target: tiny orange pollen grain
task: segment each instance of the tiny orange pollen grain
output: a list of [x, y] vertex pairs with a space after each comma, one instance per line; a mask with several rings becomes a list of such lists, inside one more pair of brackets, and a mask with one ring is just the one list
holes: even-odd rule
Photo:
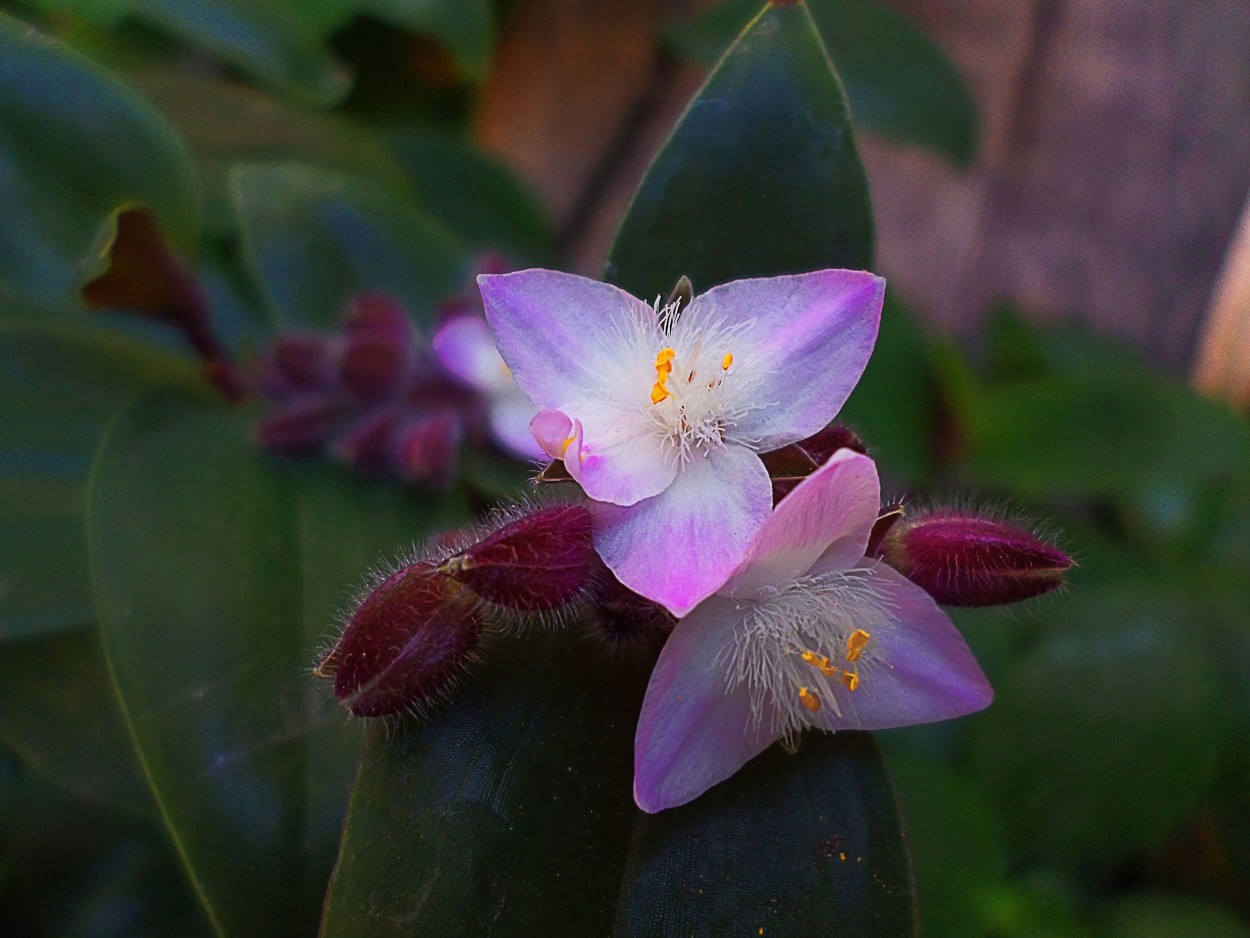
[[857, 690], [860, 683], [860, 679], [857, 672], [847, 671], [842, 671], [842, 681], [849, 691], [853, 692]]
[[819, 699], [808, 687], [804, 686], [799, 688], [798, 695], [803, 706], [810, 711], [814, 713], [819, 711], [821, 706]]
[[723, 357], [721, 365], [723, 371], [727, 371], [733, 363], [734, 357], [731, 353], [726, 353]]
[[847, 661], [854, 662], [859, 660], [865, 647], [869, 643], [870, 636], [868, 632], [862, 629], [857, 629], [848, 637], [847, 644], [847, 649], [845, 656]]

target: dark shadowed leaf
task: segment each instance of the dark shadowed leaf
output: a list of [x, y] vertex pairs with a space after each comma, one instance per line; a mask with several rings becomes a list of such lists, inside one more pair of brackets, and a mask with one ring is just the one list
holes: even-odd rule
[[622, 938], [660, 934], [711, 936], [731, 934], [841, 934], [901, 938], [914, 933], [913, 891], [909, 857], [888, 770], [871, 736], [855, 733], [829, 734], [807, 733], [796, 757], [775, 745], [729, 780], [685, 806], [635, 820], [613, 934]]
[[317, 645], [324, 642], [367, 567], [432, 529], [460, 523], [464, 509], [454, 497], [435, 503], [394, 488], [363, 486], [333, 468], [292, 474], [255, 453], [248, 437], [247, 416], [174, 391], [154, 391], [118, 416], [95, 464], [90, 487], [88, 528], [98, 611], [108, 659], [127, 719], [164, 817], [211, 919], [222, 935], [310, 934], [330, 868], [360, 735], [309, 672]]
[[490, 0], [354, 0], [360, 10], [432, 38], [448, 49], [456, 59], [466, 76], [474, 80], [481, 80], [486, 75], [495, 36], [494, 9]]
[[810, 271], [829, 267], [868, 268], [873, 260], [873, 221], [867, 184], [854, 142], [845, 96], [805, 5], [768, 5], [720, 62], [650, 167], [617, 234], [604, 277], [640, 297], [666, 296], [682, 273], [689, 276], [697, 293], [733, 279]]
[[[835, 66], [844, 81], [856, 126], [902, 142], [931, 149], [962, 167], [968, 165], [975, 154], [977, 116], [971, 93], [942, 51], [905, 18], [874, 0], [808, 0], [808, 5]], [[679, 54], [710, 66], [760, 7], [760, 0], [731, 0], [665, 32], [668, 43]]]
[[459, 290], [467, 269], [464, 254], [455, 240], [425, 214], [398, 202], [382, 191], [350, 177], [307, 166], [291, 164], [251, 165], [239, 167], [233, 176], [233, 193], [243, 232], [246, 257], [279, 322], [287, 327], [305, 325], [327, 327], [338, 323], [348, 297], [365, 290], [389, 292], [403, 303], [410, 314], [430, 323], [437, 300]]
[[200, 384], [196, 369], [188, 360], [125, 337], [98, 322], [71, 325], [65, 317], [10, 307], [0, 311], [0, 513], [4, 518], [4, 535], [0, 540], [0, 639], [82, 626], [93, 621], [84, 527], [84, 489], [93, 454], [111, 417], [134, 395], [157, 383], [180, 381], [190, 386]]
[[196, 185], [188, 154], [176, 134], [145, 101], [89, 61], [0, 12], [0, 178], [3, 182], [5, 224], [0, 227], [0, 301], [19, 297], [73, 305], [79, 287], [97, 273], [113, 233], [115, 214], [123, 207], [139, 203], [150, 207], [175, 247], [187, 252], [195, 246], [199, 225]]

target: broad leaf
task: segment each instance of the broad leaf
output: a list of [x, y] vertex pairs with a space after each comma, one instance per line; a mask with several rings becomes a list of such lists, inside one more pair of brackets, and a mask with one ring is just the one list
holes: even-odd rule
[[[971, 93], [942, 51], [904, 17], [874, 0], [808, 0], [808, 5], [832, 59], [844, 81], [856, 126], [902, 142], [931, 149], [964, 168], [975, 156], [977, 116]], [[667, 31], [666, 40], [680, 54], [710, 66], [760, 7], [760, 0], [731, 0]]]
[[363, 11], [431, 37], [447, 48], [454, 56], [467, 76], [475, 80], [482, 80], [487, 72], [494, 40], [494, 11], [489, 0], [355, 0], [357, 6]]
[[199, 225], [196, 185], [188, 154], [176, 134], [144, 100], [85, 59], [0, 12], [0, 167], [6, 224], [0, 227], [0, 301], [21, 297], [50, 304], [75, 303], [79, 287], [97, 273], [107, 250], [117, 212], [130, 204], [144, 204], [152, 210], [175, 247], [185, 251], [195, 247]]
[[122, 336], [97, 322], [74, 326], [55, 314], [36, 319], [34, 311], [7, 308], [0, 312], [0, 513], [6, 533], [0, 541], [0, 639], [87, 625], [93, 620], [84, 529], [84, 489], [93, 454], [109, 419], [135, 394], [157, 383], [180, 381], [190, 386], [200, 383], [195, 367], [187, 360]]
[[697, 292], [733, 279], [809, 271], [829, 267], [868, 268], [873, 260], [873, 221], [866, 179], [855, 147], [846, 98], [804, 4], [769, 4], [728, 51], [649, 168], [615, 240], [604, 277], [647, 299], [668, 293], [682, 273], [689, 276]]
[[730, 779], [686, 806], [636, 820], [612, 934], [625, 938], [658, 934], [840, 934], [901, 938], [915, 931], [910, 861], [886, 765], [870, 735], [855, 733], [833, 734], [807, 733], [796, 757], [774, 746]]
[[450, 235], [421, 212], [398, 203], [386, 193], [347, 176], [296, 164], [242, 165], [234, 175], [233, 193], [242, 228], [247, 259], [278, 320], [284, 326], [312, 325], [325, 328], [338, 323], [348, 297], [365, 289], [391, 292], [418, 318], [430, 323], [437, 300], [459, 290], [467, 270], [465, 256]]
[[98, 611], [107, 654], [127, 718], [163, 814], [215, 928], [223, 935], [310, 933], [331, 864], [360, 735], [309, 672], [315, 650], [368, 567], [434, 528], [452, 527], [463, 519], [463, 508], [455, 498], [435, 503], [393, 488], [357, 485], [336, 468], [293, 475], [254, 452], [243, 415], [176, 392], [156, 391], [140, 399], [118, 417], [95, 464], [89, 496], [89, 532]]
[[631, 820], [636, 811], [631, 798], [632, 735], [649, 661], [622, 663], [566, 634], [543, 641], [501, 644], [489, 650], [490, 662], [425, 726], [371, 728], [347, 820], [338, 868], [326, 902], [324, 938], [359, 935], [522, 936], [528, 935], [601, 936], [610, 928]]

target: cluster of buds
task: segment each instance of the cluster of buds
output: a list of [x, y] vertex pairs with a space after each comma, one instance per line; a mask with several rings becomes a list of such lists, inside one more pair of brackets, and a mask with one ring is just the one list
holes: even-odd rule
[[298, 456], [326, 453], [366, 475], [388, 474], [436, 488], [451, 483], [463, 442], [478, 431], [482, 404], [477, 393], [449, 375], [428, 345], [422, 342], [403, 308], [387, 295], [366, 292], [349, 301], [339, 334], [290, 333], [280, 336], [259, 360], [257, 390], [273, 404], [272, 410], [256, 427], [257, 438], [266, 449], [283, 455]]
[[612, 642], [660, 640], [674, 624], [663, 610], [624, 589], [608, 572], [593, 549], [591, 514], [583, 504], [556, 504], [502, 514], [480, 534], [455, 536], [439, 555], [406, 563], [379, 578], [360, 601], [335, 644], [317, 666], [316, 674], [334, 680], [334, 694], [354, 716], [375, 717], [404, 712], [420, 714], [446, 696], [460, 675], [478, 658], [480, 647], [490, 637], [537, 616], [556, 621], [571, 621], [573, 611], [585, 607], [596, 611], [585, 621]]

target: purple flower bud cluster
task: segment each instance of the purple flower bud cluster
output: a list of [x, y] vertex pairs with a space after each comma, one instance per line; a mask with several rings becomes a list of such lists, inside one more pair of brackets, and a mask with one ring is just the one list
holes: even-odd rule
[[422, 342], [402, 306], [382, 293], [363, 293], [350, 300], [338, 334], [290, 333], [280, 336], [258, 361], [256, 386], [273, 407], [255, 428], [258, 441], [271, 452], [293, 457], [325, 453], [366, 475], [389, 475], [439, 489], [451, 483], [464, 441], [480, 434], [482, 398], [447, 373], [429, 346]]
[[479, 535], [450, 537], [441, 557], [412, 561], [381, 577], [360, 601], [334, 647], [323, 657], [315, 673], [334, 680], [335, 695], [354, 716], [374, 717], [403, 712], [421, 713], [447, 695], [458, 677], [473, 663], [486, 636], [505, 630], [527, 615], [564, 613], [583, 603], [599, 612], [591, 621], [613, 642], [661, 637], [672, 627], [672, 620], [660, 607], [628, 591], [609, 574], [593, 548], [590, 512], [581, 504], [557, 504], [514, 513], [489, 526]]

